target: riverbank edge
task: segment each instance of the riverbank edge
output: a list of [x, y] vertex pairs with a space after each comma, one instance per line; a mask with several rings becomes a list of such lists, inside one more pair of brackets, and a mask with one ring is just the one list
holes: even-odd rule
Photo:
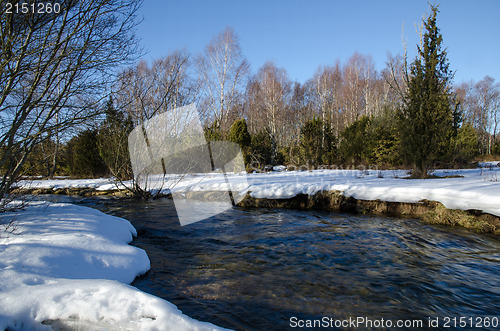
[[[356, 214], [409, 218], [417, 218], [428, 224], [440, 225], [465, 228], [477, 233], [500, 235], [500, 217], [477, 210], [448, 209], [441, 203], [437, 201], [423, 200], [416, 202], [399, 202], [376, 200], [364, 200], [345, 195], [340, 191], [319, 191], [313, 195], [301, 194], [288, 198], [274, 199], [252, 197], [249, 191], [237, 205], [243, 208], [277, 208], [303, 210], [312, 210], [338, 212], [344, 212]], [[107, 195], [127, 198], [131, 196], [127, 190], [96, 190], [92, 188], [68, 188], [50, 189], [38, 188], [36, 189], [16, 189], [15, 194], [55, 194], [89, 196]], [[222, 192], [201, 191], [187, 192], [187, 197], [208, 201], [212, 200], [213, 196], [217, 196]]]
[[313, 210], [337, 212], [344, 212], [356, 214], [388, 216], [390, 217], [413, 218], [419, 219], [428, 224], [442, 225], [456, 227], [462, 227], [477, 233], [500, 235], [500, 217], [477, 210], [448, 209], [441, 203], [437, 201], [423, 200], [416, 202], [399, 202], [376, 200], [364, 200], [345, 195], [340, 191], [319, 191], [313, 195], [299, 194], [293, 197], [286, 199], [264, 199], [251, 197], [248, 193], [245, 198], [237, 205], [246, 208], [280, 208], [304, 210]]

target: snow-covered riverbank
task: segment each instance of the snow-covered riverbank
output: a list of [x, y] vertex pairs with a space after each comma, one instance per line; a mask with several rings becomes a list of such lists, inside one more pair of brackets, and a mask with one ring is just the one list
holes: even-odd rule
[[[249, 191], [252, 197], [273, 199], [290, 198], [300, 194], [313, 195], [320, 191], [338, 191], [347, 196], [363, 200], [378, 200], [396, 202], [417, 202], [424, 200], [438, 201], [448, 208], [468, 210], [473, 209], [500, 216], [500, 168], [496, 166], [486, 168], [455, 170], [438, 170], [433, 174], [437, 176], [455, 176], [455, 178], [416, 180], [403, 179], [408, 175], [404, 170], [369, 171], [345, 170], [286, 171], [282, 172], [247, 174], [238, 174], [230, 177], [231, 189], [243, 195]], [[90, 180], [34, 180], [21, 183], [24, 188], [40, 188], [56, 190], [62, 188], [92, 188], [98, 190], [109, 190], [117, 187], [110, 179], [100, 179]], [[204, 176], [197, 176], [187, 175], [172, 189], [177, 192], [198, 191], [223, 191], [228, 190], [222, 174], [209, 174]]]
[[[0, 308], [0, 329], [60, 329], [64, 327], [86, 329], [201, 330], [218, 328], [213, 325], [197, 321], [185, 316], [173, 305], [166, 301], [140, 291], [128, 285], [135, 277], [149, 270], [149, 260], [144, 250], [128, 245], [136, 233], [132, 225], [126, 220], [104, 214], [93, 209], [67, 204], [56, 204], [44, 202], [31, 202], [27, 209], [21, 212], [0, 214], [0, 223], [5, 224], [13, 220], [15, 232], [0, 232]], [[449, 178], [418, 180], [404, 179], [406, 171], [345, 170], [288, 171], [258, 174], [238, 174], [230, 177], [231, 189], [242, 194], [250, 193], [251, 197], [272, 199], [289, 198], [302, 194], [312, 195], [321, 191], [339, 191], [344, 195], [363, 200], [376, 200], [402, 202], [437, 201], [452, 209], [474, 209], [500, 216], [500, 167], [493, 166], [488, 168], [460, 170], [438, 170], [435, 175]], [[74, 180], [56, 179], [26, 181], [21, 184], [23, 188], [33, 189], [88, 188], [99, 190], [117, 189], [111, 179]], [[228, 189], [222, 174], [209, 174], [202, 176], [186, 175], [172, 190], [178, 192], [201, 191], [223, 191]]]
[[127, 220], [104, 214], [94, 209], [68, 204], [41, 202], [31, 202], [24, 211], [0, 214], [0, 223], [4, 225], [13, 222], [13, 233], [0, 231], [0, 330], [37, 330], [66, 329], [91, 330], [217, 330], [217, 326], [195, 320], [182, 314], [173, 304], [143, 292], [129, 285], [135, 277], [144, 273], [151, 267], [145, 251], [129, 245], [136, 233], [135, 229]]

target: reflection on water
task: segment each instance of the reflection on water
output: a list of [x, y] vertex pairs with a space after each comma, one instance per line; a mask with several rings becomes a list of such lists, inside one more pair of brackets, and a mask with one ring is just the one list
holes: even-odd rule
[[134, 244], [146, 250], [152, 262], [152, 270], [146, 275], [136, 280], [133, 285], [143, 290], [171, 301], [185, 313], [197, 319], [236, 329], [285, 329], [293, 315], [300, 319], [322, 318], [326, 316], [338, 319], [361, 316], [373, 319], [421, 319], [427, 321], [429, 317], [463, 317], [500, 315], [500, 240], [494, 237], [474, 234], [462, 230], [424, 225], [415, 220], [315, 212], [267, 209], [257, 210], [233, 209], [210, 219], [183, 227], [178, 224], [172, 200], [138, 201], [88, 198], [78, 202], [130, 220], [140, 233]]

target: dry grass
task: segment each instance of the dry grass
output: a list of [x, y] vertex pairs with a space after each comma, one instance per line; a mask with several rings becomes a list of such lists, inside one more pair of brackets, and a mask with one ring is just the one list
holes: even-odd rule
[[448, 209], [441, 204], [437, 204], [434, 210], [428, 212], [423, 218], [426, 223], [451, 226], [460, 226], [478, 233], [491, 233], [500, 234], [500, 227], [498, 224], [498, 220], [494, 217], [488, 217], [488, 215], [482, 216], [477, 216], [470, 212], [454, 209]]

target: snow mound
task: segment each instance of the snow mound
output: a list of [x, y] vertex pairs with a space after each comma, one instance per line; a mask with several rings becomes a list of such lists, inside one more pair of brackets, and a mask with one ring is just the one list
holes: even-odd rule
[[85, 330], [217, 330], [215, 326], [195, 320], [183, 315], [174, 305], [166, 301], [115, 281], [82, 279], [84, 280], [61, 280], [49, 285], [24, 286], [17, 290], [0, 294], [0, 305], [3, 310], [0, 314], [0, 329], [10, 328], [16, 330], [24, 330], [28, 329], [39, 330], [66, 330], [70, 329]]
[[[488, 168], [451, 170], [447, 169], [436, 170], [432, 174], [440, 178], [422, 180], [412, 179], [402, 179], [409, 175], [406, 170], [344, 170], [282, 171], [277, 171], [266, 173], [257, 173], [231, 177], [231, 190], [240, 196], [244, 196], [248, 192], [253, 198], [284, 199], [293, 197], [299, 194], [313, 195], [320, 191], [327, 190], [338, 191], [347, 196], [365, 200], [376, 200], [400, 202], [418, 202], [424, 200], [431, 200], [443, 203], [447, 208], [468, 210], [473, 209], [500, 216], [500, 167], [496, 166], [500, 161], [493, 161], [479, 164]], [[204, 176], [198, 175], [187, 175], [183, 177], [182, 183], [168, 189], [163, 187], [164, 193], [183, 193], [193, 191], [227, 191], [227, 185], [222, 174], [205, 174]], [[24, 188], [93, 186], [98, 190], [105, 188], [111, 184], [100, 184], [100, 180], [41, 180], [21, 183]]]
[[478, 167], [483, 168], [495, 167], [499, 167], [500, 165], [500, 161], [488, 161], [484, 162], [478, 162]]
[[70, 329], [87, 330], [214, 330], [219, 328], [211, 324], [200, 322], [184, 315], [171, 303], [140, 291], [123, 283], [131, 283], [135, 277], [144, 273], [150, 268], [150, 262], [144, 250], [128, 245], [137, 233], [129, 221], [105, 214], [93, 209], [69, 204], [38, 202], [32, 202], [24, 211], [0, 214], [0, 223], [14, 222], [16, 230], [12, 233], [0, 232], [0, 326], [0, 330], [66, 330]]

